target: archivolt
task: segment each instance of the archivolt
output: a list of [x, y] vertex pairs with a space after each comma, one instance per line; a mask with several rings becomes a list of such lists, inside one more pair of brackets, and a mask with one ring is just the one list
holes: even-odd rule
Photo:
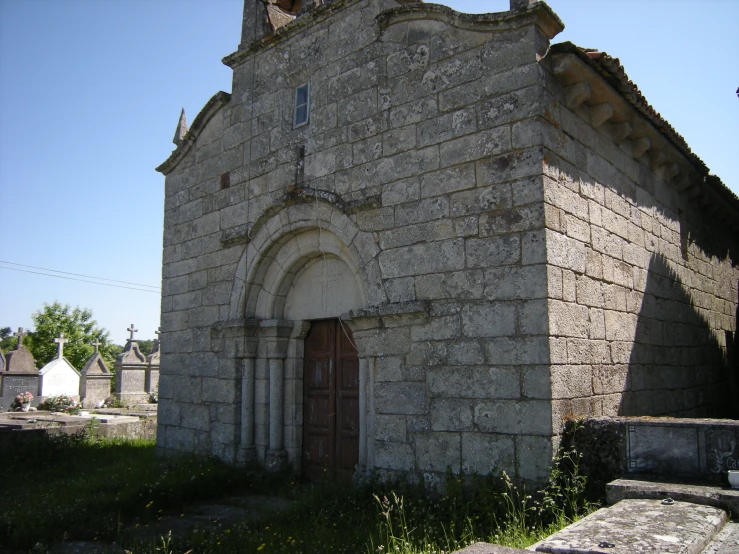
[[251, 239], [237, 267], [231, 298], [229, 319], [252, 317], [263, 319], [280, 319], [287, 292], [295, 276], [308, 261], [325, 254], [341, 259], [354, 273], [365, 306], [386, 302], [383, 290], [379, 282], [379, 268], [376, 257], [379, 249], [370, 233], [360, 231], [349, 217], [331, 205], [323, 202], [287, 205], [281, 210], [272, 214]]

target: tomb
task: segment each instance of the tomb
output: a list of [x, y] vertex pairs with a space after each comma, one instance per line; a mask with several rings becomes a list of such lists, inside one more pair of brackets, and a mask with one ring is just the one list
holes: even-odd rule
[[134, 333], [138, 331], [132, 323], [129, 329], [130, 336], [122, 352], [117, 356], [115, 364], [116, 378], [116, 396], [123, 402], [127, 404], [136, 404], [149, 402], [149, 394], [146, 389], [146, 376], [148, 367], [145, 356], [141, 352], [137, 343], [134, 339]]
[[107, 367], [99, 351], [100, 342], [96, 339], [93, 344], [94, 348], [94, 352], [88, 360], [81, 372], [80, 388], [79, 393], [82, 403], [82, 408], [91, 408], [100, 407], [111, 394], [111, 380], [113, 376]]
[[80, 390], [80, 374], [63, 355], [63, 346], [67, 341], [62, 334], [53, 341], [58, 344], [57, 356], [38, 371], [38, 376], [40, 377], [39, 396], [46, 397], [58, 396], [62, 395], [72, 397], [79, 398]]
[[[15, 396], [24, 392], [29, 392], [36, 398], [39, 394], [40, 378], [33, 355], [23, 344], [23, 338], [26, 334], [22, 327], [13, 335], [17, 337], [17, 343], [15, 349], [6, 354], [4, 371], [2, 377], [0, 393], [0, 410], [9, 408]], [[37, 404], [38, 400], [34, 399], [33, 405]]]

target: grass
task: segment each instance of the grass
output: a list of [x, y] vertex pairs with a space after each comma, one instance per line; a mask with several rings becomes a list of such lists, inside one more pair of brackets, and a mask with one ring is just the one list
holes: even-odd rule
[[[39, 437], [10, 452], [0, 466], [0, 479], [4, 490], [0, 498], [0, 550], [39, 551], [60, 540], [95, 540], [120, 543], [131, 552], [176, 554], [213, 552], [236, 553], [386, 553], [413, 554], [450, 552], [479, 540], [518, 547], [528, 546], [587, 510], [580, 497], [585, 481], [567, 464], [557, 466], [548, 493], [532, 496], [518, 490], [508, 478], [447, 475], [444, 495], [425, 490], [420, 484], [372, 482], [354, 487], [328, 479], [317, 485], [304, 485], [285, 475], [268, 477], [229, 467], [215, 459], [192, 456], [157, 458], [151, 441], [98, 440], [79, 437]], [[179, 515], [188, 504], [229, 495], [266, 492], [294, 500], [292, 509], [252, 522], [247, 521], [228, 527], [213, 525], [194, 530], [186, 537], [161, 537], [155, 542], [135, 542], [120, 533], [125, 526], [146, 525], [167, 514]]]

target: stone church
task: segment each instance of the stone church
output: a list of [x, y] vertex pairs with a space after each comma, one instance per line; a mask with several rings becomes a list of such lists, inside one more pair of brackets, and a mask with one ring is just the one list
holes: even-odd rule
[[736, 373], [730, 362], [735, 340], [739, 275], [739, 202], [640, 93], [617, 60], [605, 53], [551, 42], [564, 25], [544, 2], [511, 0], [510, 11], [470, 16], [439, 5], [396, 0], [292, 0], [245, 0], [241, 44], [222, 61], [233, 70], [232, 93], [217, 92], [188, 127], [183, 112], [174, 139], [177, 148], [158, 169], [165, 175], [161, 368], [157, 441], [160, 451], [193, 451], [273, 469], [289, 466], [311, 479], [327, 470], [347, 478], [374, 470], [381, 475], [405, 474], [432, 484], [448, 470], [491, 474], [504, 470], [523, 482], [544, 480], [566, 418], [582, 415], [734, 416]]

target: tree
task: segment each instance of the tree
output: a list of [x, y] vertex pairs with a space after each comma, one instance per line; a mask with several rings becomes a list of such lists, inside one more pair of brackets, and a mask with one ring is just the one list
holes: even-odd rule
[[12, 331], [10, 327], [4, 327], [0, 329], [0, 350], [5, 353], [14, 348], [17, 342], [17, 340], [13, 335]]
[[101, 355], [111, 370], [115, 359], [107, 330], [98, 328], [90, 309], [76, 307], [72, 310], [69, 305], [63, 305], [58, 302], [50, 304], [44, 304], [43, 308], [32, 315], [35, 329], [24, 342], [35, 358], [38, 368], [42, 367], [56, 356], [58, 345], [54, 341], [62, 332], [67, 341], [64, 345], [63, 355], [76, 369], [81, 370], [94, 351], [93, 343], [96, 339], [100, 343], [99, 348]]
[[139, 347], [140, 352], [145, 356], [149, 355], [153, 349], [154, 341], [152, 340], [138, 340], [137, 343]]

